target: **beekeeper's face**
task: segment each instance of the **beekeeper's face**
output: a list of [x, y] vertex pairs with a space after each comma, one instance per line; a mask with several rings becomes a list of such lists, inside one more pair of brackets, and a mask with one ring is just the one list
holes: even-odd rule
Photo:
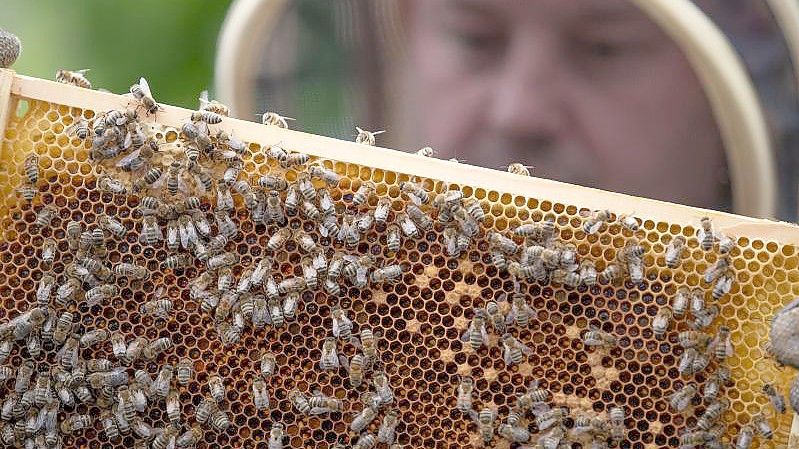
[[473, 164], [498, 168], [516, 161], [535, 166], [534, 175], [703, 206], [715, 206], [719, 200], [725, 164], [717, 129], [701, 86], [680, 50], [659, 28], [625, 0], [416, 0], [408, 3], [409, 38], [412, 42], [409, 69], [418, 130], [421, 138], [440, 151], [440, 157], [454, 157]]

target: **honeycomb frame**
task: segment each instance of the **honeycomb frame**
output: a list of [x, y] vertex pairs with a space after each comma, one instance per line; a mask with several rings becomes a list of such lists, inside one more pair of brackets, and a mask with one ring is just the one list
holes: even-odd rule
[[[735, 429], [768, 403], [758, 388], [767, 380], [787, 391], [793, 373], [768, 358], [761, 343], [767, 338], [770, 317], [799, 294], [799, 228], [793, 225], [721, 213], [505, 173], [226, 118], [218, 127], [249, 143], [254, 156], [244, 171], [263, 174], [269, 171], [259, 150], [275, 143], [320, 159], [345, 178], [333, 198], [339, 200], [370, 179], [378, 185], [377, 194], [390, 196], [399, 210], [399, 182], [417, 179], [434, 192], [456, 189], [481, 202], [488, 217], [484, 228], [505, 232], [519, 224], [555, 215], [562, 239], [576, 244], [579, 255], [610, 259], [632, 233], [615, 225], [598, 235], [585, 235], [581, 212], [606, 209], [619, 213], [633, 213], [641, 219], [642, 239], [650, 248], [644, 259], [648, 272], [644, 287], [599, 285], [589, 289], [528, 283], [525, 287], [536, 313], [529, 328], [515, 334], [535, 351], [523, 364], [505, 367], [498, 346], [473, 351], [458, 339], [472, 317], [472, 308], [513, 290], [509, 276], [491, 265], [484, 236], [460, 259], [445, 256], [438, 231], [431, 231], [416, 241], [406, 241], [398, 258], [409, 266], [401, 282], [370, 290], [350, 288], [343, 303], [351, 310], [356, 325], [382, 329], [379, 352], [396, 395], [402, 422], [397, 429], [400, 442], [411, 447], [481, 446], [476, 426], [454, 409], [458, 375], [474, 375], [476, 405], [496, 404], [502, 417], [531, 380], [543, 380], [553, 395], [553, 403], [599, 415], [612, 403], [625, 407], [628, 438], [620, 447], [646, 448], [679, 446], [679, 434], [693, 418], [684, 419], [668, 410], [667, 397], [685, 381], [676, 374], [676, 329], [671, 329], [666, 343], [654, 340], [649, 322], [680, 286], [698, 287], [702, 271], [716, 260], [693, 240], [700, 216], [710, 216], [719, 230], [738, 239], [733, 261], [739, 272], [736, 286], [720, 303], [720, 325], [730, 326], [737, 353], [728, 361], [732, 370], [731, 405], [723, 420]], [[287, 333], [249, 333], [236, 348], [224, 348], [210, 326], [211, 321], [187, 295], [184, 288], [198, 270], [189, 268], [180, 273], [159, 273], [149, 284], [123, 289], [122, 295], [97, 313], [80, 312], [83, 324], [115, 328], [130, 336], [171, 337], [176, 347], [144, 367], [154, 376], [160, 363], [187, 356], [195, 362], [196, 378], [180, 391], [184, 413], [194, 412], [212, 372], [230, 379], [227, 395], [234, 425], [224, 433], [207, 435], [198, 447], [213, 445], [265, 449], [272, 421], [286, 423], [287, 447], [303, 447], [310, 438], [320, 447], [330, 447], [347, 433], [352, 413], [359, 411], [358, 392], [347, 389], [345, 373], [321, 374], [314, 365], [330, 324], [329, 311], [334, 302], [324, 294], [309, 295]], [[40, 267], [25, 261], [42, 243], [42, 237], [26, 233], [35, 213], [14, 196], [23, 175], [19, 167], [31, 150], [44, 158], [43, 175], [50, 181], [39, 194], [60, 209], [52, 236], [64, 233], [65, 218], [80, 210], [87, 217], [112, 209], [133, 229], [136, 198], [114, 196], [96, 191], [95, 172], [82, 146], [64, 132], [76, 116], [128, 107], [129, 98], [0, 72], [0, 130], [4, 167], [0, 172], [1, 195], [0, 297], [5, 298], [0, 323], [31, 307]], [[254, 411], [248, 387], [263, 340], [278, 355], [279, 385], [269, 385], [274, 405], [270, 414]], [[285, 394], [293, 387], [313, 388], [347, 401], [345, 410], [327, 417], [301, 417], [292, 407]], [[175, 302], [175, 315], [161, 324], [137, 314], [144, 292], [163, 284]], [[143, 260], [154, 272], [167, 252], [143, 247], [130, 240], [110, 249], [112, 260]], [[580, 335], [591, 323], [623, 336], [619, 347], [605, 352], [582, 345]], [[689, 238], [688, 251], [679, 269], [666, 268], [662, 252], [675, 234]], [[251, 228], [235, 241], [245, 265], [260, 254], [253, 250], [266, 241]], [[108, 443], [98, 424], [79, 436], [65, 440], [65, 447], [99, 447]], [[178, 128], [193, 111], [164, 105], [154, 118], [162, 126]], [[791, 426], [789, 413], [774, 421], [775, 438], [757, 447], [782, 447], [787, 443]], [[381, 254], [386, 241], [374, 230], [360, 242], [358, 252]], [[277, 257], [288, 274], [301, 256], [295, 246]], [[507, 447], [507, 442], [494, 438], [491, 447]], [[21, 102], [27, 102], [27, 112], [14, 114]], [[292, 226], [304, 227], [303, 220], [292, 218]], [[152, 420], [165, 421], [159, 411]], [[379, 419], [368, 427], [376, 432]], [[81, 405], [79, 411], [97, 411]], [[10, 358], [19, 364], [20, 353]]]

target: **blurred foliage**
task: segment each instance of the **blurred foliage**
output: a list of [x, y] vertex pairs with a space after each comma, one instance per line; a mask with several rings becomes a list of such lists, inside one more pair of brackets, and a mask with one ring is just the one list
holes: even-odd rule
[[65, 1], [29, 0], [0, 0], [0, 27], [18, 35], [23, 43], [23, 53], [13, 67], [18, 73], [52, 80], [56, 70], [61, 68], [75, 70], [89, 68], [88, 77], [96, 88], [103, 88], [116, 92], [125, 92], [141, 76], [146, 77], [158, 102], [195, 108], [200, 90], [212, 88], [215, 46], [220, 28], [231, 0], [135, 0], [115, 1], [93, 0]]

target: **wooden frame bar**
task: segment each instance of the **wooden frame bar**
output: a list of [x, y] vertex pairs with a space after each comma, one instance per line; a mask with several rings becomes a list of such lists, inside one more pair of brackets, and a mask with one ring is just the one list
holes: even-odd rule
[[[286, 148], [322, 158], [423, 177], [455, 184], [562, 203], [588, 209], [608, 209], [617, 213], [634, 213], [638, 218], [660, 222], [697, 226], [702, 216], [710, 216], [720, 230], [731, 236], [743, 236], [786, 244], [799, 244], [799, 225], [747, 217], [626, 195], [549, 180], [515, 175], [495, 170], [416, 155], [378, 147], [373, 147], [242, 120], [226, 118], [218, 127], [234, 134], [238, 139], [263, 145], [280, 144]], [[12, 75], [11, 95], [74, 107], [99, 111], [124, 108], [130, 104], [130, 97], [81, 88], [40, 79], [17, 75], [12, 72], [0, 70], [0, 80]], [[153, 118], [163, 125], [178, 127], [189, 118], [192, 110], [165, 105]]]

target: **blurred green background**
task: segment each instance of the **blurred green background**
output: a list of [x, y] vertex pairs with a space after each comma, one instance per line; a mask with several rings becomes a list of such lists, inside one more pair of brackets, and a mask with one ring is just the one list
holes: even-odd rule
[[52, 80], [57, 69], [92, 69], [87, 75], [95, 88], [104, 88], [114, 92], [125, 92], [141, 76], [146, 77], [157, 101], [195, 109], [199, 92], [204, 89], [212, 90], [214, 53], [218, 34], [231, 0], [144, 0], [128, 1], [82, 0], [68, 2], [47, 0], [0, 0], [0, 27], [18, 35], [23, 44], [23, 53], [13, 67], [18, 73]]

